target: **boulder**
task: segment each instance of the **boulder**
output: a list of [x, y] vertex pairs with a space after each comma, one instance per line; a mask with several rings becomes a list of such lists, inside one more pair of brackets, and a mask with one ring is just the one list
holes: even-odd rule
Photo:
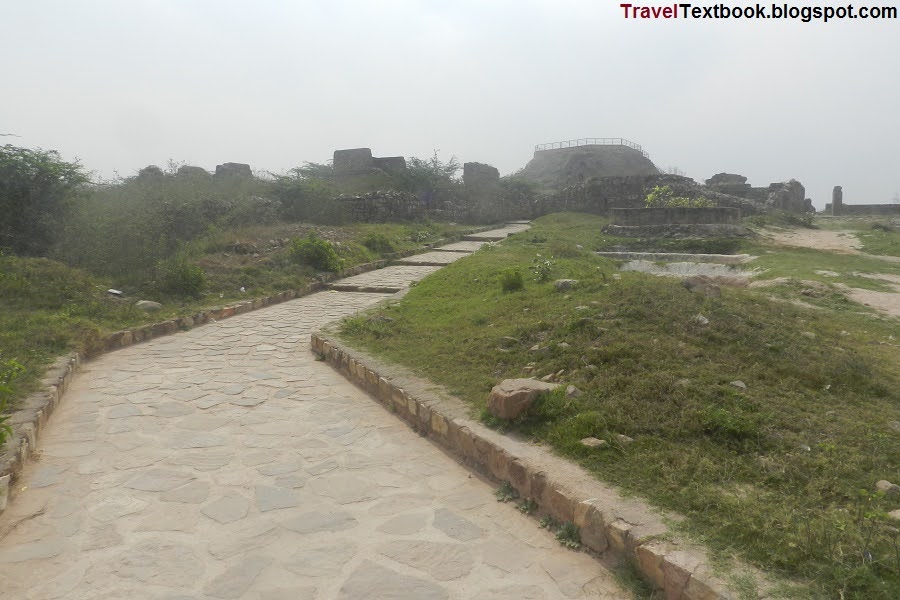
[[530, 407], [541, 393], [551, 391], [557, 388], [557, 384], [547, 383], [530, 379], [506, 379], [492, 389], [488, 402], [488, 409], [494, 417], [504, 419], [516, 419]]
[[699, 275], [686, 278], [687, 279], [682, 280], [682, 285], [691, 292], [696, 293], [700, 293], [709, 297], [717, 297], [721, 296], [721, 291], [719, 286], [714, 283], [712, 279], [707, 276]]
[[555, 287], [559, 291], [565, 291], [569, 290], [579, 282], [573, 279], [560, 279], [553, 282]]
[[601, 448], [605, 447], [609, 444], [604, 440], [593, 437], [588, 437], [580, 440], [580, 444], [586, 447], [591, 448]]
[[135, 306], [140, 309], [148, 312], [152, 312], [160, 310], [162, 308], [162, 304], [152, 301], [145, 300], [141, 300], [136, 302]]
[[892, 482], [885, 480], [881, 480], [876, 483], [876, 490], [884, 493], [887, 495], [900, 495], [900, 485], [894, 484]]

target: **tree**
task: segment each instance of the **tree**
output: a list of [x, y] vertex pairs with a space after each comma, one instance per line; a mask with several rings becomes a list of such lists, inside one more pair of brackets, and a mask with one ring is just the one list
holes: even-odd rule
[[57, 152], [21, 148], [7, 144], [0, 148], [0, 247], [7, 247], [15, 254], [41, 255], [49, 250], [62, 223], [65, 211], [77, 193], [88, 180], [80, 165], [63, 161]]

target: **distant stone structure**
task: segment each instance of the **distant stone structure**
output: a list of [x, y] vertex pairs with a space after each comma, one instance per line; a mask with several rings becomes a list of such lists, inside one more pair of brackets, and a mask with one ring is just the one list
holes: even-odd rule
[[611, 224], [604, 228], [604, 232], [614, 235], [626, 237], [732, 237], [749, 235], [749, 231], [740, 225], [741, 212], [739, 208], [723, 207], [710, 207], [698, 208], [672, 207], [670, 208], [614, 208], [610, 210]]
[[201, 167], [188, 165], [184, 165], [179, 167], [175, 175], [179, 177], [196, 178], [210, 178], [211, 174]]
[[403, 156], [387, 157], [374, 157], [370, 148], [335, 150], [333, 157], [333, 168], [336, 179], [370, 174], [375, 170], [391, 173], [401, 172], [406, 169], [406, 162]]
[[900, 217], [900, 204], [872, 204], [852, 205], [843, 203], [843, 195], [841, 186], [834, 186], [832, 196], [832, 202], [826, 205], [825, 211], [835, 216], [895, 216]]
[[659, 171], [639, 145], [621, 138], [586, 138], [536, 146], [533, 158], [516, 176], [536, 184], [544, 193], [552, 193], [569, 186], [581, 183], [594, 178], [660, 175]]
[[803, 185], [794, 178], [786, 182], [770, 184], [766, 203], [769, 207], [787, 212], [800, 213], [808, 212], [811, 207], [811, 201], [807, 202], [805, 195], [805, 189]]
[[216, 166], [215, 175], [217, 177], [232, 177], [249, 178], [253, 176], [251, 168], [248, 164], [227, 162]]
[[137, 177], [138, 179], [147, 180], [155, 179], [164, 177], [165, 175], [162, 169], [156, 165], [150, 165], [139, 170]]
[[498, 169], [490, 165], [476, 162], [466, 162], [463, 168], [463, 180], [468, 202], [469, 220], [481, 223], [497, 222], [503, 217], [500, 201], [500, 177]]
[[732, 195], [745, 198], [754, 198], [762, 200], [764, 195], [754, 191], [759, 188], [753, 188], [747, 181], [747, 177], [737, 174], [723, 173], [719, 173], [704, 182], [707, 186], [721, 193]]

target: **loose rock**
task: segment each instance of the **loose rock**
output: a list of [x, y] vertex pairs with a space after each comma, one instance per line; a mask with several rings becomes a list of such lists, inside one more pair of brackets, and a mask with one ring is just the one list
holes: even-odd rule
[[162, 304], [152, 301], [144, 300], [140, 300], [134, 305], [140, 309], [149, 312], [154, 312], [159, 310], [162, 308]]
[[592, 437], [588, 437], [579, 441], [584, 446], [590, 448], [601, 448], [606, 446], [609, 444], [604, 440]]
[[877, 491], [879, 491], [889, 495], [900, 495], [900, 485], [894, 484], [889, 481], [885, 480], [879, 480], [875, 486]]
[[566, 390], [566, 395], [570, 397], [579, 397], [584, 393], [574, 385], [569, 385]]
[[554, 281], [555, 288], [559, 291], [566, 291], [570, 289], [576, 285], [579, 281], [572, 279], [561, 279]]
[[730, 385], [742, 389], [747, 389], [747, 386], [743, 381], [737, 380], [735, 381], [730, 382]]
[[488, 402], [488, 409], [494, 417], [505, 419], [515, 419], [527, 410], [534, 402], [540, 393], [555, 389], [558, 385], [527, 379], [506, 379], [492, 389]]
[[626, 435], [622, 434], [616, 434], [616, 439], [622, 446], [628, 445], [634, 442], [634, 439]]
[[716, 285], [710, 277], [699, 275], [682, 280], [682, 285], [691, 292], [704, 294], [709, 297], [717, 297], [721, 296], [721, 291], [718, 285]]

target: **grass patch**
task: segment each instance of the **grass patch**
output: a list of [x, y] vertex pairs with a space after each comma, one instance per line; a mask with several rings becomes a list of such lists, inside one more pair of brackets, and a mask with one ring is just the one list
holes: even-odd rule
[[[551, 282], [528, 281], [520, 293], [504, 294], [496, 280], [505, 270], [529, 268], [537, 254], [548, 257], [550, 245], [562, 243], [591, 249], [600, 243], [600, 218], [565, 213], [538, 219], [533, 230], [454, 264], [421, 281], [401, 301], [349, 321], [343, 332], [349, 341], [423, 374], [469, 402], [476, 414], [483, 412], [490, 388], [503, 378], [520, 377], [527, 365], [536, 376], [563, 371], [562, 380], [583, 390], [576, 399], [561, 393], [546, 394], [526, 417], [505, 426], [551, 447], [610, 482], [687, 517], [684, 529], [724, 554], [735, 553], [766, 571], [805, 581], [811, 598], [889, 599], [900, 591], [900, 553], [896, 530], [889, 528], [885, 512], [897, 508], [896, 501], [870, 492], [876, 480], [900, 481], [900, 437], [888, 424], [900, 420], [900, 348], [883, 342], [900, 337], [900, 323], [847, 312], [812, 311], [772, 300], [756, 290], [724, 288], [719, 299], [688, 292], [677, 280], [624, 272], [614, 279], [614, 263], [588, 252], [553, 258], [553, 277], [579, 280], [570, 290], [558, 291]], [[769, 247], [767, 269], [804, 273], [816, 259], [792, 251], [779, 263], [782, 249]], [[614, 439], [620, 433], [636, 441], [598, 451], [580, 445], [582, 437]], [[832, 269], [845, 257], [828, 254], [819, 268]]]
[[[227, 230], [216, 229], [184, 247], [177, 258], [160, 264], [160, 280], [145, 282], [94, 275], [49, 259], [0, 256], [0, 361], [15, 359], [26, 368], [21, 376], [11, 383], [10, 408], [14, 409], [16, 399], [35, 389], [45, 369], [56, 357], [73, 350], [89, 352], [98, 349], [104, 335], [114, 331], [192, 314], [210, 307], [305, 287], [321, 274], [315, 268], [292, 261], [290, 255], [291, 239], [305, 240], [314, 229], [319, 240], [327, 240], [344, 266], [350, 267], [379, 259], [381, 255], [364, 246], [367, 239], [387, 240], [395, 251], [416, 250], [426, 244], [472, 229], [461, 226], [427, 222], [403, 224], [361, 224], [344, 227], [313, 227], [309, 225], [283, 224]], [[135, 308], [134, 303], [141, 299], [160, 301], [164, 306], [159, 312], [147, 313]], [[126, 300], [115, 299], [105, 291], [110, 288], [126, 291]]]

